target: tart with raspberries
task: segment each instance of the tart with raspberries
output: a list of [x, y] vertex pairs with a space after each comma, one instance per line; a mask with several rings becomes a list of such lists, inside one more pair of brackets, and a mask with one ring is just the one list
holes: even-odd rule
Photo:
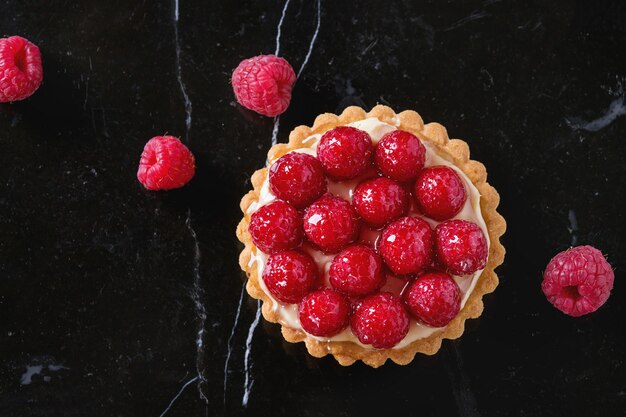
[[500, 200], [497, 191], [486, 182], [486, 169], [480, 162], [470, 160], [468, 145], [462, 140], [448, 138], [445, 128], [437, 123], [425, 124], [415, 111], [395, 112], [387, 106], [376, 106], [368, 113], [357, 107], [349, 107], [341, 115], [323, 114], [317, 117], [312, 127], [300, 126], [291, 131], [288, 144], [273, 145], [268, 154], [269, 166], [255, 172], [252, 178], [253, 189], [240, 201], [244, 217], [237, 228], [237, 237], [246, 245], [240, 256], [240, 265], [249, 277], [246, 288], [250, 296], [263, 301], [262, 313], [266, 320], [281, 324], [283, 337], [290, 342], [304, 342], [310, 354], [319, 358], [331, 353], [341, 365], [349, 365], [358, 360], [376, 368], [389, 359], [399, 364], [408, 364], [417, 353], [432, 354], [438, 351], [444, 338], [456, 339], [463, 333], [465, 319], [478, 317], [483, 309], [482, 296], [494, 290], [499, 282], [494, 269], [502, 263], [505, 251], [499, 240], [506, 227], [505, 220], [495, 211]]

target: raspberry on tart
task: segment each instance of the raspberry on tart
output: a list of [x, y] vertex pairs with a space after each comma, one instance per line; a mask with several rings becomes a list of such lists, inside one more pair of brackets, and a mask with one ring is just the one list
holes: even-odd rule
[[304, 231], [308, 240], [326, 253], [335, 253], [339, 251], [358, 237], [359, 227], [359, 222], [351, 205], [346, 201], [341, 198], [329, 194], [325, 194], [305, 210], [304, 219]]
[[599, 250], [591, 246], [579, 246], [559, 253], [550, 261], [544, 273], [542, 285], [542, 290], [550, 303], [565, 314], [575, 317], [581, 316], [595, 311], [599, 308], [608, 300], [614, 281], [614, 273], [611, 266]]
[[302, 216], [296, 209], [283, 201], [277, 200], [260, 208], [251, 216], [249, 230], [253, 241], [256, 246], [265, 253], [272, 254], [277, 252], [297, 248], [302, 242], [304, 233], [303, 229]]
[[271, 191], [279, 198], [300, 209], [306, 207], [312, 203], [326, 192], [327, 188], [326, 178], [322, 167], [319, 161], [314, 157], [304, 153], [292, 152], [286, 154], [278, 159], [269, 169], [269, 182]]
[[338, 254], [332, 261], [329, 272], [331, 286], [349, 296], [361, 296], [369, 294], [379, 289], [385, 283], [385, 276], [383, 273], [383, 264], [382, 260], [375, 250], [369, 246], [362, 244], [354, 244], [347, 247]]
[[377, 145], [375, 151], [375, 162], [381, 173], [388, 177], [397, 181], [405, 181], [414, 179], [423, 168], [425, 161], [426, 149], [418, 137], [407, 131], [395, 130], [383, 136]]
[[343, 294], [331, 289], [322, 289], [307, 294], [300, 302], [298, 308], [299, 319], [303, 329], [310, 334], [321, 337], [330, 337], [335, 335], [344, 329], [349, 323], [349, 319], [351, 311], [351, 306], [349, 301]]
[[370, 166], [372, 157], [373, 148], [371, 138], [368, 133], [353, 127], [344, 126], [340, 126], [326, 132], [321, 138], [317, 148], [317, 156], [326, 172], [330, 176], [336, 179], [350, 179], [355, 177], [362, 173]]
[[402, 217], [389, 225], [384, 229], [378, 242], [378, 250], [387, 265], [394, 273], [402, 275], [418, 273], [431, 265], [433, 258], [433, 240], [434, 234], [429, 224], [419, 217]]
[[459, 213], [463, 207], [466, 201], [466, 194], [465, 187], [462, 180], [456, 172], [452, 168], [445, 166], [433, 166], [424, 169], [419, 175], [414, 185], [414, 193], [418, 207], [426, 216], [439, 221], [450, 219]]
[[406, 211], [408, 207], [408, 198], [407, 193], [401, 185], [390, 179], [383, 177], [362, 181], [354, 190], [352, 202], [358, 215], [367, 223], [376, 228], [384, 226], [403, 215]]
[[298, 302], [315, 287], [318, 279], [318, 268], [314, 260], [309, 255], [299, 251], [292, 250], [288, 250], [271, 255], [268, 259], [264, 269], [262, 278], [270, 293], [279, 301], [290, 304]]
[[430, 272], [422, 275], [409, 284], [402, 294], [402, 298], [409, 313], [419, 322], [432, 327], [444, 327], [457, 315], [460, 310], [461, 304], [461, 292], [458, 285], [448, 274], [441, 272]]
[[397, 296], [388, 292], [380, 292], [369, 296], [357, 302], [354, 307], [351, 319], [351, 327], [354, 333], [361, 343], [371, 345], [377, 349], [385, 349], [392, 348], [404, 338], [408, 332], [410, 321], [409, 316], [404, 307], [400, 298]]
[[464, 275], [471, 274], [477, 271], [485, 268], [489, 251], [487, 241], [481, 229], [474, 223], [463, 220], [450, 220], [438, 225], [435, 230], [435, 235], [437, 259], [448, 272], [457, 275]]

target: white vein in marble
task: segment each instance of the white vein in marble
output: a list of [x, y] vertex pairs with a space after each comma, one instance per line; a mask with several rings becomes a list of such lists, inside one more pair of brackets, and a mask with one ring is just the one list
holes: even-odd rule
[[317, 21], [315, 30], [311, 39], [307, 53], [299, 69], [297, 74], [297, 78], [301, 78], [300, 77], [309, 60], [313, 50], [316, 41], [318, 36], [321, 24], [321, 0], [317, 0]]
[[232, 352], [232, 344], [240, 316], [245, 290], [246, 282], [243, 283], [238, 304], [234, 321], [228, 340], [227, 345], [227, 353], [224, 368], [223, 398], [224, 404], [226, 403], [226, 399], [228, 376], [228, 371], [229, 363]]
[[250, 393], [254, 382], [251, 376], [250, 370], [251, 368], [251, 363], [252, 363], [250, 358], [252, 343], [254, 332], [259, 322], [261, 314], [261, 302], [257, 300], [257, 309], [255, 318], [250, 327], [248, 332], [248, 336], [246, 342], [246, 350], [244, 358], [244, 371], [245, 375], [244, 388], [244, 392], [242, 400], [242, 406], [247, 407], [248, 402]]
[[173, 24], [174, 32], [176, 75], [182, 97], [184, 101], [185, 111], [185, 143], [189, 143], [189, 134], [192, 122], [192, 103], [188, 95], [182, 75], [181, 56], [181, 48], [178, 29], [179, 15], [179, 0], [173, 0], [174, 14]]
[[196, 376], [183, 385], [182, 387], [166, 408], [159, 416], [160, 417], [164, 417], [170, 410], [176, 401], [182, 394], [186, 388], [197, 380], [198, 380], [198, 376]]
[[620, 117], [626, 115], [626, 108], [624, 95], [613, 100], [604, 114], [597, 118], [590, 121], [586, 121], [576, 117], [567, 118], [566, 121], [570, 127], [576, 130], [583, 130], [591, 132], [596, 132], [608, 126]]

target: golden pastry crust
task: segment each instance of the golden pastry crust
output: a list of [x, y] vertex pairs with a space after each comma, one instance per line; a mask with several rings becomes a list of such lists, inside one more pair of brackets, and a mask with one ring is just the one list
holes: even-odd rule
[[[400, 365], [409, 364], [418, 352], [431, 355], [438, 351], [443, 339], [456, 339], [463, 334], [465, 319], [476, 318], [483, 312], [482, 296], [494, 291], [499, 281], [494, 269], [503, 262], [505, 250], [499, 240], [506, 230], [505, 220], [496, 210], [499, 203], [499, 196], [496, 190], [486, 182], [487, 174], [483, 163], [469, 159], [469, 148], [466, 142], [458, 139], [449, 139], [445, 127], [437, 123], [424, 124], [418, 112], [408, 110], [397, 114], [390, 107], [378, 105], [369, 112], [355, 106], [346, 108], [341, 115], [327, 113], [318, 116], [312, 127], [298, 126], [290, 134], [288, 143], [275, 145], [268, 151], [268, 161], [272, 163], [286, 153], [294, 149], [311, 147], [312, 143], [303, 143], [304, 139], [315, 134], [321, 134], [334, 127], [373, 117], [415, 134], [435, 147], [439, 155], [451, 161], [462, 170], [477, 188], [481, 196], [480, 203], [482, 215], [486, 223], [490, 240], [490, 248], [487, 264], [462, 310], [446, 327], [426, 338], [417, 340], [402, 348], [378, 350], [364, 347], [352, 342], [319, 341], [308, 336], [303, 331], [282, 325], [282, 334], [287, 341], [294, 343], [304, 341], [311, 356], [322, 357], [331, 353], [341, 365], [348, 366], [359, 360], [373, 367], [380, 367], [388, 358]], [[265, 167], [255, 172], [252, 177], [253, 189], [242, 198], [240, 206], [244, 216], [237, 229], [237, 236], [245, 246], [240, 255], [239, 264], [249, 277], [246, 288], [250, 296], [263, 302], [262, 311], [264, 318], [270, 322], [279, 323], [279, 314], [273, 310], [273, 302], [260, 287], [256, 264], [249, 265], [255, 247], [248, 231], [250, 216], [248, 209], [251, 204], [258, 201], [260, 190], [269, 170]]]

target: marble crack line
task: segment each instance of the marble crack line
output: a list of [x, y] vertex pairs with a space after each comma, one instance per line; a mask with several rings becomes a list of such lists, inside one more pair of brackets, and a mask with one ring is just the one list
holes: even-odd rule
[[196, 342], [197, 355], [196, 360], [196, 367], [197, 377], [200, 383], [198, 389], [202, 398], [208, 403], [208, 399], [201, 389], [201, 384], [205, 379], [202, 373], [202, 364], [204, 353], [204, 345], [203, 340], [205, 329], [205, 325], [207, 317], [206, 309], [202, 301], [204, 293], [201, 284], [200, 266], [202, 257], [196, 232], [192, 224], [191, 209], [188, 209], [187, 216], [185, 224], [194, 243], [193, 287], [190, 293], [190, 296], [193, 302], [198, 322]]
[[174, 17], [173, 22], [174, 34], [175, 52], [176, 75], [185, 108], [185, 143], [189, 143], [189, 137], [192, 121], [192, 103], [187, 92], [185, 83], [184, 83], [182, 75], [181, 54], [181, 47], [178, 28], [179, 14], [179, 0], [173, 0]]
[[241, 291], [237, 309], [234, 321], [229, 338], [227, 344], [227, 354], [224, 366], [224, 375], [223, 392], [223, 396], [224, 406], [226, 403], [226, 399], [228, 376], [228, 371], [229, 363], [232, 352], [232, 344], [233, 340], [239, 320], [245, 291], [246, 284], [244, 281]]
[[311, 55], [318, 36], [321, 24], [321, 0], [317, 0], [317, 21], [315, 30], [311, 39], [307, 53], [299, 69], [297, 74], [297, 78], [299, 78], [303, 72], [309, 60]]
[[252, 345], [252, 341], [255, 329], [258, 326], [261, 314], [261, 302], [257, 300], [257, 309], [255, 318], [251, 325], [249, 329], [248, 334], [246, 341], [246, 349], [244, 359], [244, 372], [245, 376], [244, 387], [244, 393], [242, 399], [242, 406], [247, 407], [251, 390], [254, 382], [250, 375], [250, 371], [252, 363], [250, 356]]
[[276, 45], [274, 55], [279, 56], [281, 31], [282, 26], [290, 1], [291, 0], [286, 0], [284, 5], [282, 11], [281, 17], [278, 23], [277, 30], [276, 41]]
[[604, 115], [593, 120], [589, 121], [585, 121], [579, 118], [575, 117], [566, 118], [566, 122], [572, 129], [579, 130], [583, 130], [591, 132], [596, 132], [608, 126], [621, 116], [626, 115], [626, 108], [624, 95], [612, 101]]
[[166, 409], [161, 413], [159, 417], [164, 417], [170, 410], [179, 397], [180, 397], [186, 388], [197, 380], [198, 380], [198, 376], [196, 376], [183, 385], [182, 387], [176, 395], [170, 402]]
[[571, 236], [571, 246], [573, 247], [577, 245], [578, 243], [578, 230], [579, 232], [577, 217], [575, 211], [571, 208], [568, 213], [568, 219], [569, 223], [568, 230]]

